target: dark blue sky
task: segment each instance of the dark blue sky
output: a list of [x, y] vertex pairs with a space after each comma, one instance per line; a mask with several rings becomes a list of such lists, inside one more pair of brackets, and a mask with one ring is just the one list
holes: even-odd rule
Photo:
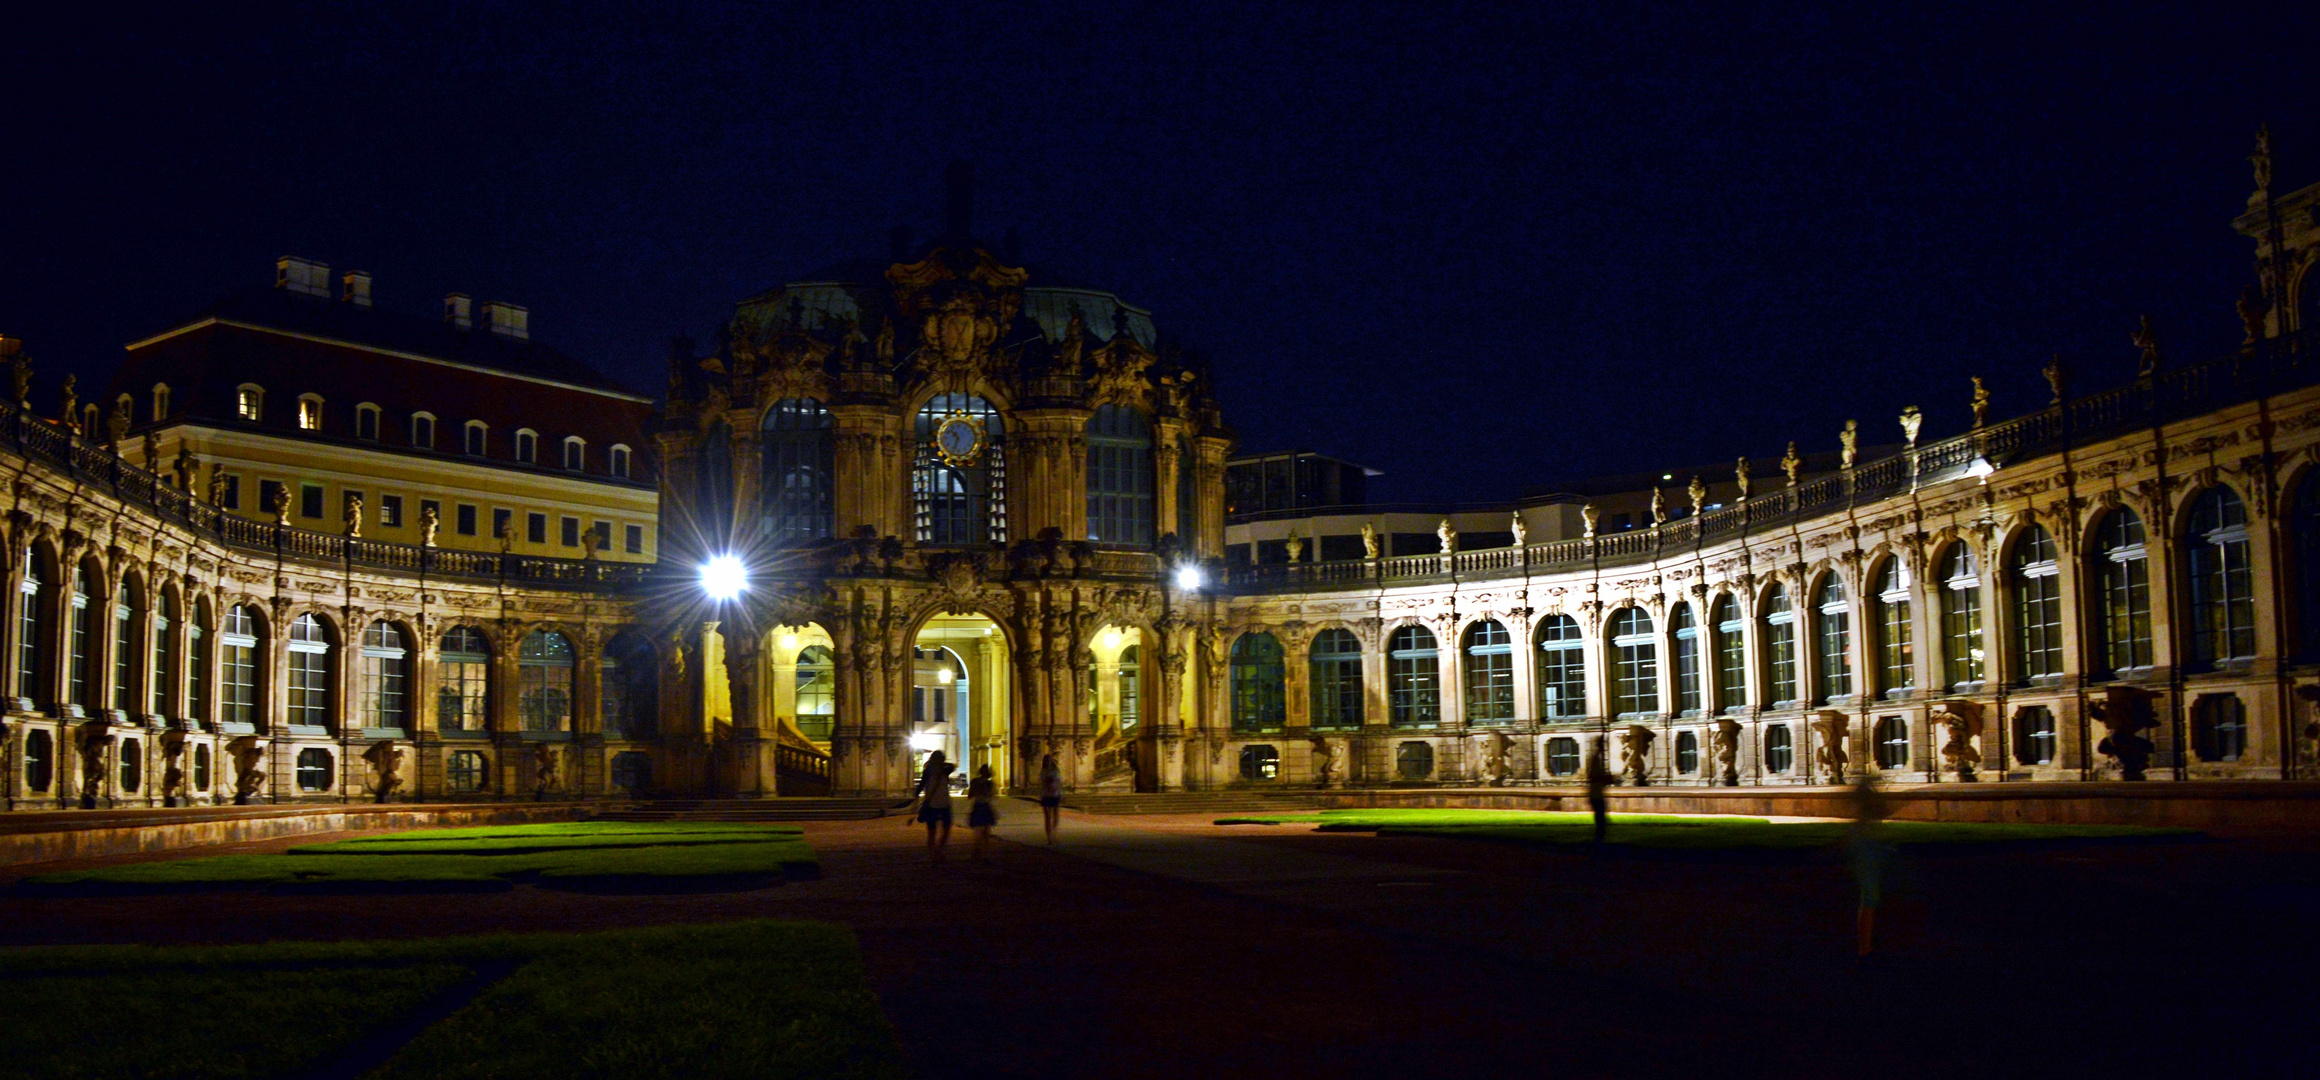
[[210, 13], [0, 16], [0, 331], [31, 341], [45, 407], [62, 369], [101, 386], [125, 342], [169, 325], [293, 253], [375, 273], [380, 304], [425, 313], [452, 289], [529, 304], [535, 334], [643, 389], [658, 390], [668, 335], [710, 336], [737, 298], [849, 256], [883, 256], [891, 226], [937, 227], [946, 160], [977, 162], [981, 233], [1020, 228], [1026, 257], [1154, 309], [1158, 324], [1208, 352], [1243, 449], [1312, 448], [1387, 470], [1375, 495], [1410, 500], [1496, 499], [1572, 477], [1776, 455], [1790, 437], [1826, 451], [1847, 416], [1885, 442], [1901, 405], [1923, 405], [1931, 438], [1963, 426], [1968, 373], [1989, 376], [2000, 415], [2044, 402], [2038, 367], [2058, 347], [2089, 389], [2125, 378], [2136, 314], [2151, 312], [2176, 357], [2205, 357], [2238, 341], [2232, 300], [2252, 277], [2252, 247], [2227, 227], [2252, 188], [2246, 156], [2260, 121], [2275, 128], [2282, 191], [2320, 180], [2312, 8], [2087, 4], [2083, 16], [1844, 5], [1644, 14], [1561, 5], [1076, 6], [1026, 12], [959, 3], [898, 7], [853, 3], [762, 8], [374, 4], [348, 14], [314, 3]]

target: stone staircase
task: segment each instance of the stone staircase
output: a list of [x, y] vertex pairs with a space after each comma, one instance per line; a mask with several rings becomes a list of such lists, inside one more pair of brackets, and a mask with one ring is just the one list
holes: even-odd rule
[[1191, 814], [1214, 815], [1295, 812], [1318, 809], [1322, 803], [1312, 795], [1251, 791], [1206, 791], [1163, 793], [1072, 793], [1065, 796], [1064, 807], [1099, 814]]
[[885, 797], [847, 798], [817, 797], [787, 797], [767, 799], [736, 799], [660, 800], [642, 801], [590, 813], [590, 820], [641, 822], [698, 821], [740, 822], [785, 822], [863, 820], [886, 816], [907, 805], [909, 800]]

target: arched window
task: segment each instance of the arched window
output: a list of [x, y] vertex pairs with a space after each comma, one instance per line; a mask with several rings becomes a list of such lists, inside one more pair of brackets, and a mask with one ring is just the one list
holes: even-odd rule
[[1670, 616], [1673, 644], [1673, 672], [1676, 685], [1676, 707], [1680, 715], [1696, 715], [1702, 710], [1703, 700], [1701, 681], [1699, 630], [1690, 603], [1677, 603]]
[[1699, 743], [1697, 733], [1686, 730], [1678, 733], [1676, 739], [1675, 766], [1678, 773], [1685, 775], [1695, 774], [1699, 767]]
[[2046, 706], [2034, 705], [2021, 708], [2015, 715], [2016, 746], [2015, 751], [2017, 762], [2024, 765], [2049, 765], [2054, 761], [2058, 743], [2056, 722], [2053, 714]]
[[834, 730], [835, 714], [835, 683], [833, 655], [829, 649], [820, 645], [809, 645], [800, 651], [796, 665], [796, 718], [801, 731], [811, 739], [828, 742]]
[[1131, 406], [1109, 404], [1100, 406], [1086, 423], [1088, 540], [1098, 543], [1147, 547], [1153, 543], [1154, 476], [1152, 459], [1153, 431], [1149, 417]]
[[482, 457], [488, 453], [488, 425], [479, 420], [471, 420], [464, 426], [464, 453], [470, 456]]
[[1637, 607], [1626, 607], [1614, 613], [1610, 622], [1612, 671], [1613, 712], [1621, 717], [1658, 713], [1656, 645], [1653, 622], [1648, 613]]
[[376, 621], [365, 630], [362, 643], [358, 710], [364, 727], [403, 730], [408, 728], [408, 694], [409, 652], [407, 639], [400, 627], [385, 621]]
[[1278, 640], [1268, 633], [1248, 631], [1234, 641], [1230, 655], [1229, 670], [1231, 687], [1232, 727], [1235, 732], [1280, 731], [1285, 723], [1285, 672], [1284, 651]]
[[1944, 554], [1937, 577], [1941, 607], [1946, 682], [1954, 692], [1969, 692], [1984, 681], [1984, 654], [1981, 632], [1981, 582], [1975, 557], [1967, 544], [1959, 542], [1951, 544]]
[[1244, 746], [1239, 754], [1238, 769], [1240, 778], [1244, 780], [1271, 780], [1279, 778], [1279, 754], [1277, 746], [1267, 745]]
[[1884, 716], [1876, 722], [1874, 733], [1875, 760], [1880, 770], [1895, 770], [1907, 768], [1910, 759], [1908, 726], [1905, 718], [1898, 716]]
[[321, 425], [324, 400], [318, 395], [310, 393], [301, 395], [298, 402], [297, 425], [301, 430], [319, 432]]
[[290, 628], [288, 643], [288, 724], [323, 729], [332, 720], [331, 693], [333, 670], [332, 643], [329, 627], [317, 615], [305, 614], [295, 619]]
[[172, 395], [171, 389], [166, 383], [157, 383], [152, 387], [151, 398], [152, 409], [150, 419], [156, 422], [166, 420], [171, 413]]
[[[622, 631], [605, 645], [600, 662], [599, 696], [604, 736], [613, 739], [638, 739], [651, 737], [657, 729], [656, 661], [654, 652], [643, 636], [633, 631]], [[803, 719], [804, 692], [801, 684], [799, 698], [801, 728]]]
[[2249, 565], [2249, 535], [2243, 503], [2228, 488], [2217, 486], [2204, 491], [2194, 502], [2185, 539], [2192, 618], [2191, 651], [2193, 663], [2205, 666], [2253, 658], [2255, 652], [2252, 583]]
[[480, 631], [472, 627], [460, 626], [449, 630], [441, 640], [438, 661], [437, 725], [445, 732], [482, 731], [488, 727], [488, 690], [491, 650], [488, 641]]
[[520, 679], [518, 709], [523, 731], [570, 731], [575, 655], [570, 640], [559, 632], [535, 630], [522, 639], [519, 652]]
[[731, 430], [722, 420], [711, 424], [702, 434], [696, 483], [696, 519], [703, 536], [712, 543], [722, 543], [732, 536], [733, 515], [735, 511]]
[[1316, 635], [1310, 653], [1311, 727], [1331, 729], [1358, 728], [1364, 723], [1365, 708], [1361, 653], [1358, 638], [1343, 628], [1333, 628]]
[[211, 720], [211, 693], [212, 671], [210, 663], [213, 636], [210, 604], [207, 599], [197, 599], [193, 606], [193, 617], [186, 625], [186, 684], [187, 718], [199, 720]]
[[69, 701], [86, 709], [96, 708], [95, 700], [92, 696], [92, 663], [95, 644], [89, 580], [92, 571], [84, 565], [73, 574], [69, 600]]
[[365, 402], [357, 405], [357, 422], [356, 435], [359, 440], [376, 441], [380, 438], [381, 424], [381, 409], [377, 404]]
[[515, 460], [520, 463], [533, 464], [537, 463], [537, 448], [538, 436], [536, 431], [528, 428], [521, 428], [515, 433]]
[[1854, 692], [1850, 663], [1850, 604], [1842, 579], [1834, 572], [1823, 577], [1814, 606], [1818, 665], [1819, 700], [1824, 703], [1849, 696]]
[[1887, 698], [1904, 697], [1914, 690], [1914, 651], [1910, 573], [1901, 556], [1887, 557], [1880, 567], [1871, 601], [1875, 605], [1873, 624], [1877, 633], [1879, 691]]
[[1388, 642], [1389, 720], [1394, 726], [1431, 726], [1439, 723], [1439, 663], [1436, 637], [1422, 626], [1406, 625], [1394, 631]]
[[1747, 701], [1747, 666], [1744, 625], [1736, 599], [1729, 593], [1718, 598], [1711, 613], [1715, 636], [1714, 642], [1718, 671], [1716, 690], [1716, 704], [1719, 712], [1743, 708]]
[[1546, 616], [1541, 622], [1538, 637], [1540, 652], [1538, 672], [1539, 717], [1550, 720], [1581, 717], [1587, 714], [1584, 640], [1579, 624], [1569, 615]]
[[425, 412], [417, 412], [412, 415], [410, 421], [410, 442], [414, 448], [433, 450], [435, 445], [435, 415]]
[[2235, 693], [2200, 695], [2191, 706], [2194, 748], [2200, 760], [2211, 763], [2240, 761], [2247, 748], [2248, 732], [2244, 704]]
[[1764, 594], [1760, 631], [1764, 636], [1768, 689], [1773, 707], [1785, 707], [1799, 701], [1797, 670], [1795, 616], [1783, 586], [1775, 581]]
[[1793, 739], [1789, 726], [1785, 724], [1768, 725], [1764, 730], [1764, 771], [1777, 774], [1787, 774], [1793, 766]]
[[2119, 507], [2107, 512], [2098, 529], [2092, 557], [2101, 607], [2100, 632], [2103, 638], [2102, 654], [2107, 673], [2119, 678], [2148, 670], [2153, 664], [2152, 631], [2147, 552], [2143, 522], [2131, 508]]
[[254, 608], [248, 605], [234, 605], [227, 613], [218, 637], [220, 649], [219, 678], [222, 721], [252, 727], [258, 724], [262, 716], [259, 695], [258, 660], [263, 624]]
[[625, 479], [630, 477], [631, 468], [630, 463], [631, 452], [629, 447], [623, 444], [616, 444], [610, 448], [608, 460], [608, 473], [612, 476]]
[[829, 537], [834, 533], [833, 489], [834, 461], [832, 418], [820, 401], [806, 397], [777, 401], [762, 419], [760, 440], [763, 459], [760, 478], [764, 536], [776, 543], [804, 541]]
[[1118, 664], [1118, 677], [1120, 726], [1123, 732], [1133, 732], [1141, 722], [1141, 670], [1140, 647], [1131, 644], [1122, 650]]
[[160, 589], [151, 624], [149, 659], [151, 682], [149, 712], [155, 716], [170, 716], [178, 673], [175, 635], [180, 629], [178, 600], [173, 589]]
[[1475, 724], [1507, 723], [1514, 719], [1514, 679], [1511, 637], [1499, 621], [1486, 619], [1474, 625], [1466, 633], [1464, 676], [1466, 721]]
[[135, 713], [138, 703], [135, 660], [138, 656], [136, 636], [136, 627], [140, 614], [141, 596], [126, 577], [116, 588], [114, 596], [112, 627], [112, 680], [111, 707], [124, 713]]
[[236, 393], [236, 415], [242, 420], [254, 422], [262, 421], [264, 389], [256, 384], [245, 383], [238, 387]]
[[22, 577], [19, 586], [14, 693], [20, 697], [44, 705], [48, 702], [46, 669], [52, 623], [49, 605], [52, 600], [42, 572], [42, 561], [35, 549], [28, 546], [23, 552]]
[[982, 397], [965, 394], [943, 394], [932, 397], [916, 416], [913, 485], [915, 532], [919, 542], [941, 545], [978, 545], [1007, 542], [1004, 420]]
[[2051, 681], [2061, 678], [2063, 666], [2061, 592], [2056, 547], [2049, 533], [2040, 526], [2030, 525], [2015, 543], [2009, 569], [2010, 583], [2014, 596], [2014, 643], [2021, 679], [2033, 681]]

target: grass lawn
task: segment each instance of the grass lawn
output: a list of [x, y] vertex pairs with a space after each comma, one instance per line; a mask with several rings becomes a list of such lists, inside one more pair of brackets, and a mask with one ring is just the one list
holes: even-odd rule
[[339, 1073], [389, 1080], [423, 1077], [621, 1077], [900, 1077], [904, 1070], [891, 1030], [867, 984], [852, 932], [821, 923], [752, 921], [607, 932], [208, 947], [101, 946], [0, 951], [0, 1044], [9, 1047], [5, 1075], [62, 1080], [163, 1077], [193, 1080]]
[[[1218, 825], [1315, 824], [1320, 831], [1365, 831], [1383, 834], [1440, 836], [1542, 845], [1587, 845], [1593, 841], [1592, 817], [1587, 813], [1436, 808], [1375, 808], [1218, 819]], [[1756, 817], [1611, 814], [1608, 843], [1632, 848], [1670, 850], [1805, 850], [1831, 847], [1845, 840], [1849, 826], [1840, 822], [1776, 822]], [[2200, 835], [2196, 830], [2118, 826], [1950, 823], [1901, 821], [1882, 823], [1878, 837], [1887, 843], [1915, 846], [2029, 844], [2186, 838]]]
[[574, 888], [641, 890], [755, 886], [814, 873], [816, 857], [796, 826], [701, 823], [605, 823], [583, 822], [406, 832], [293, 848], [281, 854], [234, 855], [132, 864], [31, 877], [18, 887], [29, 891], [152, 892], [229, 888], [258, 888], [383, 891], [498, 891], [521, 879]]

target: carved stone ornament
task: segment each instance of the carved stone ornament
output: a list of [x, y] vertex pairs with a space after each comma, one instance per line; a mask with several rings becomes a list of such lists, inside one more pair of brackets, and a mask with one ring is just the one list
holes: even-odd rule
[[1900, 415], [1899, 421], [1908, 443], [1913, 449], [1918, 441], [1923, 419], [1922, 411], [1915, 405], [1905, 406]]
[[973, 553], [953, 552], [929, 560], [929, 570], [939, 589], [935, 602], [950, 614], [971, 614], [979, 605], [983, 574], [981, 562]]
[[1846, 745], [1849, 729], [1847, 716], [1838, 710], [1821, 710], [1811, 724], [1811, 729], [1818, 736], [1819, 746], [1815, 755], [1828, 783], [1839, 784], [1845, 782], [1846, 768], [1849, 761]]

